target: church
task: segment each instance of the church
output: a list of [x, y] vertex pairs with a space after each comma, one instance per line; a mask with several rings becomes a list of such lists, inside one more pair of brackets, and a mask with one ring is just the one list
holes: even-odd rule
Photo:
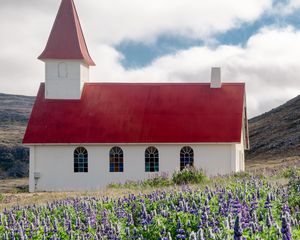
[[154, 174], [171, 173], [184, 169], [187, 165], [202, 169], [209, 175], [228, 174], [244, 170], [244, 150], [249, 148], [245, 87], [245, 83], [222, 83], [220, 68], [212, 68], [210, 80], [202, 79], [205, 83], [101, 83], [101, 76], [93, 83], [89, 78], [89, 69], [95, 65], [89, 53], [73, 0], [62, 0], [60, 7], [46, 46], [39, 59], [45, 63], [45, 82], [41, 83], [23, 140], [23, 144], [30, 148], [30, 163], [29, 186], [30, 192], [41, 191], [81, 191], [101, 189], [111, 183], [123, 183], [129, 180], [133, 181], [145, 179]]

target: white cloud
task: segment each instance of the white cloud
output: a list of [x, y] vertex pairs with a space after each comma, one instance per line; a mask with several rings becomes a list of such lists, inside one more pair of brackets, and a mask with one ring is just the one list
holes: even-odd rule
[[289, 6], [292, 8], [297, 9], [295, 8], [300, 8], [300, 1], [298, 0], [290, 0]]
[[78, 5], [79, 13], [85, 16], [86, 24], [94, 36], [99, 42], [112, 43], [118, 43], [124, 40], [147, 41], [151, 41], [161, 34], [180, 34], [186, 36], [198, 38], [205, 38], [216, 32], [225, 31], [239, 25], [240, 23], [253, 21], [259, 17], [263, 12], [272, 6], [272, 0], [228, 0], [224, 1], [216, 0], [153, 0], [149, 1], [133, 0], [93, 0], [86, 4], [86, 1], [78, 1]]

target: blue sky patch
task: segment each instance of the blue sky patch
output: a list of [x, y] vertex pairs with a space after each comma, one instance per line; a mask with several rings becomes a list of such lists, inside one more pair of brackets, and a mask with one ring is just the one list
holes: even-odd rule
[[[134, 69], [144, 67], [151, 64], [156, 59], [165, 55], [173, 54], [180, 50], [188, 49], [197, 46], [202, 46], [205, 44], [203, 40], [173, 35], [162, 35], [153, 43], [147, 43], [131, 41], [126, 41], [116, 46], [116, 49], [123, 54], [124, 58], [120, 63], [127, 69]], [[234, 45], [245, 46], [250, 37], [257, 33], [261, 28], [270, 26], [281, 27], [292, 26], [299, 29], [300, 27], [300, 11], [297, 11], [292, 14], [287, 16], [273, 15], [268, 13], [264, 14], [261, 18], [251, 23], [243, 23], [238, 27], [215, 35], [214, 38], [217, 41], [213, 41], [215, 45], [212, 47], [216, 47], [220, 45]], [[286, 0], [274, 0], [273, 3], [275, 5], [286, 2]]]
[[125, 56], [121, 63], [127, 69], [131, 69], [143, 67], [148, 65], [156, 59], [164, 55], [172, 54], [177, 52], [178, 50], [187, 49], [194, 46], [199, 46], [203, 45], [203, 41], [198, 39], [194, 39], [186, 38], [178, 36], [174, 36], [162, 35], [153, 43], [146, 44], [148, 43], [129, 41], [123, 42], [115, 48]]

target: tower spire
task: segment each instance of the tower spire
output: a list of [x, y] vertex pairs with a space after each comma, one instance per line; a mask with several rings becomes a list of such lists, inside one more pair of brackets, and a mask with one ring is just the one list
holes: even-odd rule
[[82, 60], [86, 65], [91, 66], [95, 66], [94, 62], [90, 56], [85, 40], [76, 9], [73, 0], [62, 0], [59, 10], [57, 15], [52, 29], [45, 49], [42, 53], [37, 59], [44, 60], [51, 60], [49, 59], [60, 60], [64, 59], [67, 60]]

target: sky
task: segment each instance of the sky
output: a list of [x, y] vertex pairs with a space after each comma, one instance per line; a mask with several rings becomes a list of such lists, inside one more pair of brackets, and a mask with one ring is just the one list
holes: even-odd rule
[[[246, 82], [248, 114], [251, 118], [273, 108], [300, 94], [300, 0], [156, 0], [147, 1], [135, 0], [74, 0], [80, 19], [90, 53], [97, 66], [90, 68], [90, 81], [95, 82], [210, 82], [211, 67], [222, 67], [222, 82]], [[36, 59], [44, 49], [60, 4], [60, 0], [0, 0], [0, 92], [13, 94], [36, 95], [40, 82], [44, 82], [44, 63]]]

